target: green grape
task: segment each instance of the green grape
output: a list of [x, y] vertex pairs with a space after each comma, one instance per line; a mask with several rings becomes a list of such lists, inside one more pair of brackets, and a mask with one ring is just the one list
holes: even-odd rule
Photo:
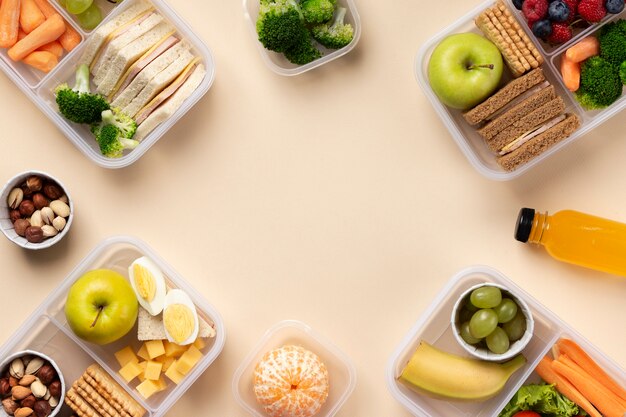
[[526, 330], [526, 320], [522, 312], [518, 308], [518, 311], [514, 318], [510, 321], [501, 326], [508, 336], [510, 341], [513, 342], [521, 339], [524, 334]]
[[474, 338], [471, 334], [469, 326], [470, 326], [469, 321], [466, 321], [461, 324], [460, 329], [460, 335], [465, 342], [472, 345], [479, 343], [482, 340], [478, 338]]
[[518, 308], [517, 304], [512, 300], [508, 298], [503, 298], [501, 303], [498, 306], [494, 307], [494, 310], [498, 316], [498, 323], [506, 323], [512, 320], [515, 316], [517, 312]]
[[479, 308], [491, 308], [495, 307], [500, 304], [502, 299], [502, 295], [500, 289], [496, 287], [488, 286], [483, 287], [473, 290], [470, 296], [471, 303], [475, 306]]
[[102, 20], [102, 15], [99, 7], [94, 3], [82, 13], [77, 15], [77, 19], [82, 28], [87, 30], [91, 30], [98, 26], [98, 25]]
[[506, 352], [509, 348], [510, 344], [509, 339], [505, 331], [501, 327], [496, 327], [493, 332], [489, 334], [486, 338], [487, 346], [490, 351], [497, 354], [502, 354]]
[[470, 320], [474, 312], [471, 311], [464, 307], [459, 311], [458, 321], [462, 323]]
[[92, 5], [93, 0], [65, 0], [66, 6], [67, 11], [73, 14], [78, 14], [82, 13], [88, 9]]
[[472, 313], [473, 313], [479, 310], [479, 308], [473, 305], [468, 297], [464, 305], [464, 309], [465, 308]]
[[478, 338], [483, 338], [490, 334], [497, 326], [498, 322], [497, 314], [491, 309], [481, 309], [476, 312], [472, 317], [469, 324], [470, 332], [473, 337]]

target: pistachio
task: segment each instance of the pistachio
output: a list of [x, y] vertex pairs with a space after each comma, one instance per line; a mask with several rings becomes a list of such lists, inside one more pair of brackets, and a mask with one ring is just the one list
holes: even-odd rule
[[10, 192], [8, 196], [7, 201], [8, 206], [12, 209], [17, 209], [22, 201], [24, 197], [23, 189], [19, 188], [13, 188]]
[[50, 405], [52, 408], [56, 407], [59, 403], [59, 399], [53, 396], [52, 395], [48, 401]]
[[44, 238], [48, 237], [52, 237], [57, 235], [58, 233], [57, 229], [50, 225], [44, 225], [41, 227], [43, 234]]
[[44, 223], [42, 219], [41, 211], [40, 210], [36, 210], [31, 216], [30, 218], [30, 222], [31, 226], [41, 227]]
[[22, 400], [29, 396], [32, 392], [30, 388], [17, 385], [12, 388], [11, 393], [12, 397], [16, 400]]
[[50, 207], [45, 207], [41, 209], [41, 217], [43, 221], [43, 223], [50, 225], [54, 219], [55, 215], [53, 211]]
[[17, 409], [14, 414], [14, 417], [28, 417], [32, 415], [34, 410], [28, 407], [23, 407], [18, 409]]
[[24, 365], [23, 361], [19, 358], [17, 358], [11, 362], [10, 368], [9, 373], [10, 371], [10, 375], [19, 380], [20, 379], [24, 376], [25, 372]]
[[66, 219], [60, 216], [56, 216], [52, 222], [52, 224], [57, 231], [61, 231], [65, 228], [66, 224]]
[[30, 386], [30, 390], [31, 390], [33, 395], [37, 398], [41, 398], [45, 396], [48, 389], [47, 388], [40, 380], [36, 379]]
[[24, 386], [26, 387], [31, 385], [34, 381], [35, 383], [36, 377], [33, 375], [28, 375], [29, 374], [26, 375], [20, 379], [19, 384], [19, 385]]
[[68, 205], [64, 202], [60, 200], [54, 200], [49, 205], [56, 215], [63, 217], [68, 217], [70, 213], [70, 209]]
[[51, 392], [49, 388], [43, 398], [43, 400], [47, 401], [49, 400], [51, 396]]
[[44, 364], [44, 360], [38, 357], [35, 358], [31, 360], [26, 368], [25, 373], [30, 375], [34, 375]]
[[30, 355], [26, 355], [21, 358], [25, 366], [26, 367], [34, 357], [35, 356]]

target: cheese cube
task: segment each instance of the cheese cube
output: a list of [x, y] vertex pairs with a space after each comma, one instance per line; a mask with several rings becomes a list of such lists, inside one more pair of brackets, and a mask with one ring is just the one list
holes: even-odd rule
[[124, 367], [126, 365], [130, 362], [138, 362], [138, 358], [137, 357], [130, 346], [128, 346], [123, 349], [119, 351], [114, 354], [120, 366], [120, 367]]
[[143, 398], [147, 399], [156, 393], [163, 390], [162, 386], [158, 382], [147, 379], [137, 386], [137, 390]]
[[148, 353], [149, 359], [153, 359], [166, 353], [164, 348], [163, 341], [161, 340], [151, 340], [145, 342], [145, 345]]
[[176, 364], [176, 370], [182, 374], [187, 375], [190, 370], [199, 362], [203, 355], [195, 346], [191, 345], [187, 351], [180, 357]]
[[162, 376], [156, 381], [154, 381], [160, 391], [162, 391], [166, 389], [167, 387], [167, 383], [163, 376]]
[[143, 372], [142, 368], [141, 368], [137, 362], [128, 362], [119, 372], [123, 379], [128, 383]]
[[143, 361], [138, 364], [142, 371], [138, 376], [139, 381], [142, 382], [146, 380], [145, 374], [145, 370], [147, 365], [147, 361]]
[[187, 346], [181, 346], [166, 340], [164, 343], [165, 353], [166, 357], [179, 357], [187, 350]]
[[165, 373], [166, 376], [176, 384], [178, 385], [184, 379], [184, 375], [181, 373], [177, 371], [177, 362], [175, 361], [169, 368]]
[[202, 338], [197, 338], [195, 342], [192, 344], [199, 350], [201, 350], [206, 347], [206, 343], [204, 339]]
[[144, 375], [146, 379], [155, 381], [159, 379], [161, 373], [162, 367], [162, 363], [154, 361], [148, 361], [146, 367], [144, 374]]
[[148, 360], [150, 359], [145, 342], [141, 347], [137, 353], [137, 356], [147, 361]]
[[164, 372], [168, 370], [170, 366], [174, 363], [176, 359], [172, 357], [163, 356], [156, 359], [158, 362], [162, 363], [162, 372]]

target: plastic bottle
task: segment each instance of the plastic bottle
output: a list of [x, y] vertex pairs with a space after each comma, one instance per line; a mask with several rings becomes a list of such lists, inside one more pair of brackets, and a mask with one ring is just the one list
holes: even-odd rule
[[536, 213], [535, 209], [525, 208], [520, 210], [514, 237], [519, 241], [531, 243], [544, 246], [548, 253], [553, 257], [558, 260], [626, 277], [626, 224], [571, 210], [559, 211], [552, 215], [546, 213]]

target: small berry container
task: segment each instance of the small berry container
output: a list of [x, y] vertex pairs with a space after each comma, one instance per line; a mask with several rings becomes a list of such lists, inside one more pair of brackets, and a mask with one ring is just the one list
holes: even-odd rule
[[[5, 236], [12, 242], [25, 249], [34, 250], [46, 249], [54, 245], [64, 238], [68, 233], [73, 221], [74, 215], [74, 204], [66, 186], [56, 178], [45, 172], [33, 170], [20, 173], [11, 178], [4, 186], [0, 192], [0, 228]], [[54, 182], [61, 188], [67, 197], [70, 209], [70, 213], [67, 219], [65, 227], [55, 236], [45, 239], [39, 243], [31, 243], [24, 237], [18, 235], [15, 231], [14, 226], [9, 217], [8, 196], [12, 189], [19, 186], [26, 181], [26, 179], [34, 174], [46, 180]]]
[[292, 63], [285, 58], [283, 54], [265, 49], [258, 39], [256, 28], [256, 23], [260, 5], [260, 0], [243, 0], [244, 16], [253, 40], [257, 46], [260, 54], [264, 62], [271, 70], [280, 75], [287, 76], [293, 76], [301, 74], [325, 64], [349, 53], [356, 45], [360, 39], [361, 29], [361, 21], [354, 0], [339, 0], [336, 7], [345, 7], [347, 10], [345, 18], [345, 23], [350, 23], [354, 29], [354, 35], [353, 40], [349, 44], [342, 48], [334, 50], [325, 48], [314, 41], [314, 43], [322, 53], [322, 57], [304, 65], [297, 65]]
[[278, 323], [269, 329], [253, 349], [246, 357], [234, 374], [232, 385], [233, 394], [238, 403], [251, 415], [257, 417], [268, 417], [263, 408], [257, 401], [253, 389], [253, 380], [254, 368], [266, 352], [284, 345], [297, 345], [309, 350], [318, 355], [327, 367], [329, 375], [330, 390], [327, 400], [315, 417], [330, 417], [336, 414], [351, 394], [356, 386], [356, 370], [350, 358], [329, 341], [302, 322], [293, 320], [286, 320]]

